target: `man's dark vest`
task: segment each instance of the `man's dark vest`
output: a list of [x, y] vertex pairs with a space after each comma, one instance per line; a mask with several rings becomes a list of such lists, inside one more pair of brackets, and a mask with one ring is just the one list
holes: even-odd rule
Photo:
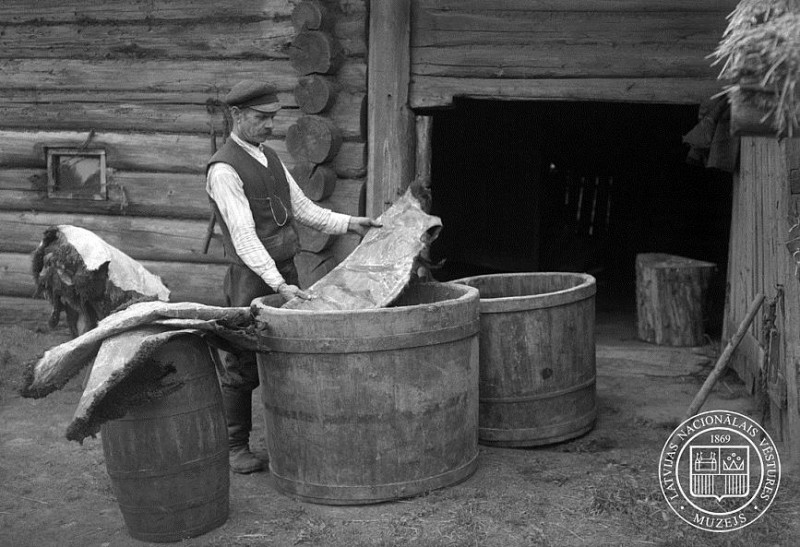
[[[244, 192], [250, 206], [254, 221], [257, 236], [275, 262], [281, 262], [293, 258], [299, 249], [298, 238], [293, 225], [293, 217], [289, 186], [283, 167], [275, 151], [268, 147], [261, 145], [268, 162], [268, 168], [264, 167], [230, 137], [223, 146], [212, 156], [207, 165], [207, 170], [215, 163], [220, 162], [232, 165], [243, 182]], [[225, 254], [235, 264], [244, 265], [235, 250], [229, 230], [216, 203], [209, 197], [213, 211], [222, 231]]]

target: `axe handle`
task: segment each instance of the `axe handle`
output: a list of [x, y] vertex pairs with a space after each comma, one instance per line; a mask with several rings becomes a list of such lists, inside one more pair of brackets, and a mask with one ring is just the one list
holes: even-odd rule
[[750, 306], [744, 319], [740, 324], [737, 331], [729, 341], [725, 349], [718, 359], [714, 367], [705, 381], [703, 385], [692, 401], [685, 414], [682, 421], [686, 420], [697, 414], [707, 398], [711, 390], [714, 386], [721, 375], [725, 370], [735, 350], [746, 333], [756, 314], [765, 299], [763, 293], [758, 293]]

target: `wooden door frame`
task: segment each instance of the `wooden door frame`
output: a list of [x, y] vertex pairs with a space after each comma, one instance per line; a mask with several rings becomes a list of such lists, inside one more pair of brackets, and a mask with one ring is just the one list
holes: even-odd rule
[[412, 0], [369, 0], [368, 84], [368, 110], [366, 215], [378, 216], [402, 194], [414, 178], [416, 167], [416, 126], [414, 114], [409, 105], [411, 6]]

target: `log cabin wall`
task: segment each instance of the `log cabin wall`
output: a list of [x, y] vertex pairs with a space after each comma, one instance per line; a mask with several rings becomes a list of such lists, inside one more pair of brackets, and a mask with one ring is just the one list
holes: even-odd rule
[[[271, 144], [292, 169], [295, 159], [287, 153], [286, 134], [302, 115], [293, 96], [299, 77], [290, 59], [296, 31], [291, 17], [300, 0], [235, 1], [231, 0], [45, 0], [7, 0], [0, 5], [0, 227], [0, 295], [29, 296], [34, 292], [29, 259], [47, 225], [71, 224], [87, 228], [147, 266], [171, 287], [173, 301], [189, 300], [213, 304], [222, 304], [221, 286], [225, 268], [217, 229], [207, 254], [203, 252], [210, 212], [204, 188], [205, 161], [225, 137], [225, 122], [219, 109], [209, 108], [209, 101], [220, 100], [236, 81], [246, 78], [272, 80], [278, 87], [283, 108], [276, 119]], [[324, 3], [337, 15], [328, 31], [338, 41], [344, 57], [333, 78], [339, 92], [325, 116], [335, 122], [343, 141], [331, 163], [337, 177], [334, 193], [319, 203], [335, 210], [355, 215], [366, 173], [365, 146], [361, 118], [366, 86], [366, 0], [341, 0]], [[106, 151], [108, 196], [104, 201], [48, 198], [45, 147], [102, 148]], [[340, 260], [356, 245], [351, 236], [341, 236], [327, 247], [336, 260]]]

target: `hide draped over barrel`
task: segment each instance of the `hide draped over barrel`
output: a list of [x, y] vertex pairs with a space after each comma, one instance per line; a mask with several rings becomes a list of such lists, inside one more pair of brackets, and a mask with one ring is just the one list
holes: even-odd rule
[[153, 354], [152, 359], [175, 368], [171, 379], [182, 387], [163, 398], [129, 409], [124, 417], [102, 424], [101, 435], [107, 470], [126, 525], [132, 537], [145, 541], [172, 542], [202, 534], [219, 526], [227, 520], [229, 508], [229, 478], [227, 432], [220, 391], [213, 362], [206, 343], [194, 333], [176, 333]]

